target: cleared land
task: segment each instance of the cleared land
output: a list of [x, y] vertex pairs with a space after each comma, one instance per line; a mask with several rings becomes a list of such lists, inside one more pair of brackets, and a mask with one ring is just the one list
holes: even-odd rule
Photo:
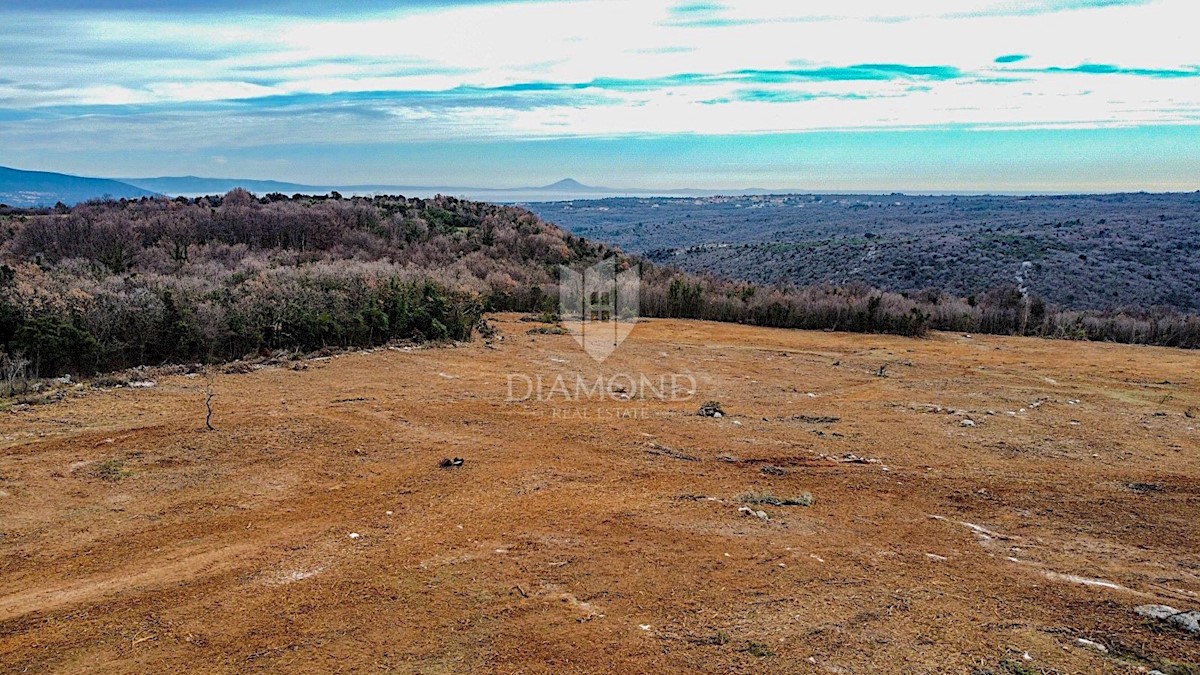
[[[498, 321], [503, 340], [453, 348], [347, 354], [309, 363], [307, 371], [273, 368], [215, 378], [215, 433], [203, 431], [204, 379], [161, 376], [153, 388], [78, 391], [59, 402], [0, 413], [0, 671], [204, 671], [513, 672], [615, 671], [910, 672], [1120, 672], [1200, 661], [1200, 640], [1137, 616], [1134, 606], [1154, 602], [1195, 610], [1200, 601], [1200, 353], [1164, 349], [948, 334], [923, 339], [776, 330], [686, 321], [646, 320], [601, 368], [564, 335], [527, 335], [532, 325], [507, 315]], [[620, 373], [691, 374], [699, 385], [691, 400], [508, 401], [508, 375], [574, 378], [579, 371], [588, 379]], [[747, 492], [815, 497], [812, 507], [757, 505], [770, 520], [738, 512]], [[699, 417], [695, 410], [709, 398], [722, 402], [726, 417]], [[461, 469], [439, 469], [440, 458], [464, 457]], [[1077, 643], [1078, 637], [1102, 643], [1108, 655]]]

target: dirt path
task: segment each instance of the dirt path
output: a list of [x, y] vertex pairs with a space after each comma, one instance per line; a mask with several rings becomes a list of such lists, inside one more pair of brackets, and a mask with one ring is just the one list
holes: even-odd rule
[[[217, 378], [213, 434], [203, 431], [203, 380], [169, 376], [150, 389], [83, 392], [56, 404], [0, 412], [0, 670], [7, 672], [259, 671], [368, 672], [743, 672], [1126, 672], [1200, 661], [1200, 640], [1146, 623], [1132, 609], [1148, 602], [1200, 608], [1200, 418], [1200, 354], [1164, 349], [944, 334], [926, 340], [762, 329], [684, 321], [647, 321], [600, 367], [567, 336], [525, 334], [532, 324], [501, 318], [502, 341], [456, 348], [350, 354], [312, 363], [306, 372], [279, 368]], [[541, 376], [547, 392], [560, 374], [573, 392], [576, 372], [589, 383], [616, 375], [677, 376], [674, 401], [603, 390], [603, 400], [507, 401], [511, 379], [518, 395]], [[812, 507], [759, 505], [770, 520], [738, 512], [746, 492], [815, 497]], [[728, 415], [710, 419], [694, 413], [706, 399], [719, 399]], [[460, 469], [439, 469], [441, 457], [465, 457]], [[1107, 656], [1076, 642], [1080, 637], [1105, 644]]]

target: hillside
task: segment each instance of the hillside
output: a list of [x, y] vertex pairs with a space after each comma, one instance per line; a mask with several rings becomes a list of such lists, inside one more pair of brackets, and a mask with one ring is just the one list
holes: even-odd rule
[[94, 199], [107, 198], [115, 199], [153, 196], [155, 192], [115, 180], [83, 177], [48, 172], [24, 171], [0, 166], [0, 203], [12, 207], [41, 207], [52, 206], [60, 202], [70, 205]]
[[[492, 340], [449, 349], [384, 349], [214, 377], [214, 432], [203, 432], [205, 379], [149, 370], [136, 375], [137, 387], [71, 389], [58, 404], [9, 409], [0, 422], [0, 667], [35, 672], [228, 672], [802, 672], [1195, 673], [1200, 641], [1177, 628], [1138, 616], [1136, 608], [1153, 602], [1191, 611], [1200, 592], [1200, 434], [1193, 416], [1200, 405], [1200, 352], [945, 334], [924, 340], [663, 320], [644, 321], [601, 369], [566, 335], [527, 335], [529, 324], [503, 315]], [[696, 388], [665, 400], [598, 391], [594, 400], [510, 400], [506, 381], [514, 373], [531, 378], [695, 375]], [[740, 512], [746, 493], [791, 498], [812, 494], [810, 507], [753, 504], [768, 520]], [[695, 409], [708, 398], [724, 404], [725, 418], [698, 417]], [[443, 457], [463, 457], [460, 468], [438, 468]]]
[[1054, 305], [1074, 309], [1141, 308], [1164, 305], [1191, 312], [1200, 311], [1200, 204], [1200, 193], [1008, 197], [1004, 196], [872, 196], [804, 195], [694, 199], [624, 199], [531, 205], [532, 211], [578, 235], [605, 242], [693, 272], [707, 272], [758, 283], [784, 281], [800, 285], [859, 282], [900, 293], [933, 289], [966, 298], [1003, 285], [1020, 287]]
[[89, 203], [66, 210], [0, 212], [0, 367], [10, 371], [5, 394], [29, 377], [95, 373], [147, 364], [229, 361], [254, 354], [379, 345], [395, 340], [438, 341], [471, 339], [485, 311], [531, 311], [555, 322], [560, 265], [585, 267], [609, 257], [619, 269], [639, 273], [640, 316], [707, 319], [788, 328], [831, 329], [922, 336], [935, 329], [1200, 347], [1200, 318], [1159, 311], [1124, 314], [1069, 312], [1013, 290], [998, 289], [970, 299], [932, 292], [907, 297], [862, 285], [797, 287], [756, 285], [682, 273], [566, 232], [523, 209], [444, 197], [428, 200], [395, 196], [347, 199], [281, 195], [259, 198], [237, 189], [224, 196]]
[[314, 194], [327, 193], [329, 189], [316, 186], [269, 180], [237, 179], [229, 178], [208, 178], [192, 176], [177, 176], [179, 177], [122, 178], [123, 182], [168, 196], [222, 194], [238, 188], [262, 195], [270, 193], [282, 193], [290, 195], [298, 193]]

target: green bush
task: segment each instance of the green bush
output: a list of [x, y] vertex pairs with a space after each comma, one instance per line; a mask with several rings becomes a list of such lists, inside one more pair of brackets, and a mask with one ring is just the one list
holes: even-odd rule
[[16, 329], [8, 349], [25, 354], [33, 363], [35, 372], [43, 376], [54, 375], [62, 372], [85, 373], [95, 372], [97, 365], [97, 356], [100, 350], [100, 344], [93, 336], [70, 323], [57, 317], [41, 316], [22, 322]]

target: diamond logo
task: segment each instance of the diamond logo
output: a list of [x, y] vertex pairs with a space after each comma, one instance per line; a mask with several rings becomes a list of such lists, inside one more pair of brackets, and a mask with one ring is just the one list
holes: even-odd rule
[[607, 359], [632, 331], [638, 319], [640, 298], [640, 275], [637, 269], [618, 270], [616, 257], [610, 257], [582, 270], [560, 265], [559, 282], [559, 312], [563, 326], [592, 358], [599, 363]]

